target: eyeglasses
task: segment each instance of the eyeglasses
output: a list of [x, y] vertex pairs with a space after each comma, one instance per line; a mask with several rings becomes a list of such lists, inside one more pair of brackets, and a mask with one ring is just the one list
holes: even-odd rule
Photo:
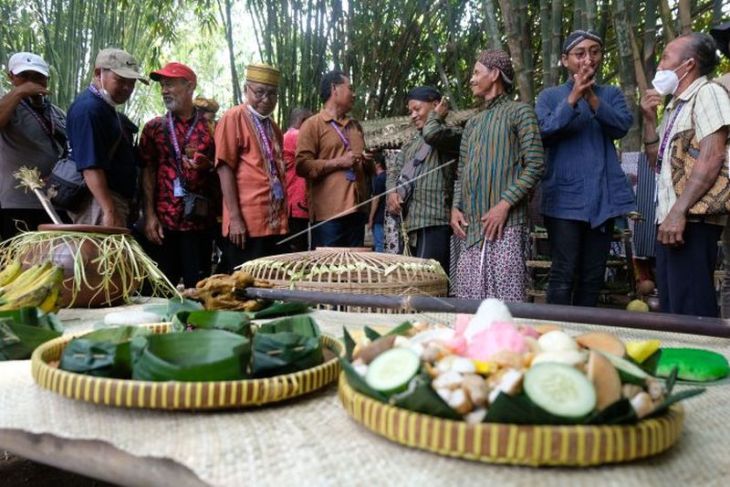
[[262, 88], [253, 88], [249, 86], [247, 87], [257, 100], [263, 100], [264, 98], [273, 99], [278, 98], [278, 90], [275, 88], [268, 88], [270, 89]]
[[589, 56], [593, 59], [600, 58], [603, 54], [603, 50], [599, 48], [594, 48], [589, 50], [581, 49], [575, 50], [570, 52], [569, 55], [573, 55], [577, 60], [582, 60]]
[[190, 82], [182, 78], [170, 78], [164, 79], [164, 78], [159, 80], [160, 89], [171, 88], [178, 86], [188, 85]]

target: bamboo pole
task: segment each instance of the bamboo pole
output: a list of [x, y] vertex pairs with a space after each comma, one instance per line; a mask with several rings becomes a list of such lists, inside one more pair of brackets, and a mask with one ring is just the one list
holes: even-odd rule
[[[721, 319], [649, 312], [645, 313], [603, 308], [526, 303], [506, 303], [513, 316], [517, 318], [552, 321], [568, 322], [626, 328], [730, 338], [730, 322]], [[389, 309], [414, 312], [475, 313], [480, 305], [481, 300], [471, 300], [425, 296], [372, 295], [255, 288], [247, 288], [244, 293], [248, 299], [264, 299], [289, 301], [320, 305], [346, 306]]]

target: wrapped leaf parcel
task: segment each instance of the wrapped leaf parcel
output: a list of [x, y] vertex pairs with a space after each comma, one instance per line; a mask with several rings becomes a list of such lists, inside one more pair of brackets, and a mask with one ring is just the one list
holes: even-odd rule
[[51, 314], [44, 314], [36, 308], [24, 308], [16, 310], [0, 312], [0, 361], [7, 360], [24, 360], [29, 358], [36, 347], [47, 341], [61, 336], [63, 328], [56, 316]]

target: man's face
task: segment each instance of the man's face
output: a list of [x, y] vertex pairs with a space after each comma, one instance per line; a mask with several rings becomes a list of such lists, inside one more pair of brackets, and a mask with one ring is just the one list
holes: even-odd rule
[[496, 82], [500, 74], [499, 70], [497, 69], [488, 68], [479, 62], [476, 62], [473, 69], [470, 81], [470, 85], [472, 92], [475, 97], [485, 97], [492, 87]]
[[417, 100], [409, 100], [407, 105], [410, 118], [412, 122], [417, 129], [422, 129], [429, 115], [438, 103], [437, 101], [429, 102]]
[[591, 77], [594, 76], [602, 60], [603, 51], [601, 45], [596, 41], [589, 39], [585, 39], [571, 49], [568, 53], [561, 56], [561, 61], [564, 67], [572, 74], [577, 74], [582, 72], [589, 73]]
[[134, 90], [136, 82], [136, 79], [123, 78], [112, 71], [108, 69], [99, 69], [99, 77], [102, 88], [106, 90], [113, 101], [118, 104], [122, 104], [129, 100]]
[[[660, 59], [660, 61], [657, 67], [658, 70], [676, 70], [688, 59], [686, 55], [686, 46], [688, 39], [684, 38], [677, 38], [668, 44], [665, 48]], [[685, 71], [681, 71], [676, 74], [681, 77]]]
[[25, 83], [31, 82], [40, 85], [46, 89], [48, 83], [48, 79], [49, 78], [38, 72], [29, 70], [15, 74], [9, 73], [9, 78], [13, 86], [19, 86]]
[[272, 113], [278, 101], [278, 87], [261, 83], [251, 82], [246, 82], [246, 101], [258, 113], [265, 116]]
[[182, 78], [175, 78], [161, 77], [159, 81], [164, 104], [171, 113], [176, 113], [184, 107], [192, 103], [192, 98], [194, 87], [191, 82]]
[[345, 113], [350, 111], [354, 105], [355, 97], [352, 86], [348, 77], [342, 77], [343, 83], [333, 85], [332, 90], [332, 95], [336, 105], [344, 109]]

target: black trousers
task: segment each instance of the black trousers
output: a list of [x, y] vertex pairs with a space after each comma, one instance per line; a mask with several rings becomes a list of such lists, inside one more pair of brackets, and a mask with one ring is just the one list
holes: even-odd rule
[[440, 263], [444, 271], [449, 275], [450, 257], [450, 246], [451, 228], [447, 225], [441, 226], [434, 226], [422, 228], [415, 231], [416, 235], [416, 245], [411, 247], [411, 254], [416, 257], [427, 259], [435, 259]]
[[211, 274], [213, 234], [211, 230], [195, 231], [175, 231], [164, 229], [163, 245], [159, 246], [149, 242], [145, 247], [157, 262], [161, 270], [174, 286], [182, 280], [186, 288], [195, 287], [197, 282]]
[[[306, 232], [288, 241], [286, 244], [289, 252], [300, 252], [309, 250], [308, 236]], [[297, 218], [291, 217], [288, 219], [289, 235], [287, 236], [292, 236], [307, 230], [309, 224], [309, 220], [305, 218]]]
[[684, 245], [676, 247], [667, 246], [660, 243], [656, 244], [656, 269], [657, 285], [660, 297], [660, 307], [662, 312], [700, 316], [717, 317], [718, 313], [714, 276], [718, 250], [717, 243], [721, 236], [723, 227], [718, 225], [688, 222], [684, 232]]
[[546, 301], [551, 304], [587, 306], [593, 307], [597, 305], [599, 294], [604, 283], [606, 264], [609, 253], [613, 229], [613, 218], [609, 220], [599, 227], [593, 228], [586, 222], [544, 216], [544, 222], [547, 229], [552, 262], [549, 275]]
[[365, 231], [366, 215], [360, 212], [356, 212], [336, 219], [330, 220], [320, 224], [312, 229], [312, 243], [314, 248], [321, 247], [363, 247], [364, 243], [364, 235]]
[[[33, 231], [37, 230], [38, 225], [53, 222], [43, 209], [10, 209], [0, 209], [0, 240], [5, 240], [13, 237], [26, 230]], [[62, 218], [66, 217], [63, 221], [68, 221], [64, 212]]]
[[285, 235], [271, 235], [273, 236], [255, 237], [247, 237], [243, 249], [236, 246], [226, 238], [224, 250], [226, 267], [220, 271], [228, 274], [232, 273], [236, 267], [248, 261], [259, 258], [288, 252], [289, 250], [287, 243], [279, 245], [278, 242], [284, 239]]

